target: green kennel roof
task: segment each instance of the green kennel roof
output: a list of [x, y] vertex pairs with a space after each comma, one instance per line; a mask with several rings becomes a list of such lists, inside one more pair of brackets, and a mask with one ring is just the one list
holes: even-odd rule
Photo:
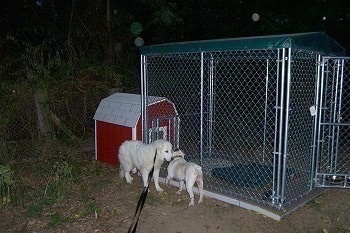
[[338, 56], [345, 55], [345, 48], [340, 45], [333, 39], [323, 32], [310, 32], [308, 33], [288, 34], [261, 36], [249, 37], [245, 37], [226, 39], [195, 41], [172, 43], [155, 45], [145, 46], [140, 48], [141, 54], [145, 55], [150, 54], [186, 53], [199, 52], [227, 51], [244, 50], [270, 49], [283, 48], [291, 48], [312, 51], [320, 53], [324, 55], [329, 55]]

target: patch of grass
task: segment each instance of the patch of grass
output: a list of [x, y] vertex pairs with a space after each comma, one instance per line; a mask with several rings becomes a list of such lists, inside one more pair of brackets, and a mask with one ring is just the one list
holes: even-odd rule
[[219, 206], [217, 205], [213, 208], [213, 212], [218, 216], [220, 216], [222, 212], [222, 208]]
[[82, 172], [83, 172], [85, 177], [99, 177], [103, 175], [105, 171], [106, 167], [104, 165], [97, 161], [93, 160], [88, 160], [90, 161], [85, 161], [84, 167], [82, 168]]
[[42, 215], [44, 208], [41, 204], [38, 204], [34, 203], [30, 205], [27, 208], [27, 214], [31, 217], [40, 217]]
[[53, 196], [57, 198], [64, 198], [68, 189], [70, 185], [73, 180], [72, 169], [73, 169], [72, 165], [65, 161], [61, 163], [57, 162], [54, 163], [47, 177], [46, 182], [45, 192], [45, 196]]
[[349, 218], [346, 218], [346, 215], [341, 214], [337, 211], [336, 211], [332, 213], [330, 213], [329, 218], [329, 222], [331, 227], [330, 228], [331, 232], [336, 232], [340, 233], [344, 232], [349, 232], [349, 228], [343, 225], [344, 221], [347, 222], [345, 221]]
[[47, 196], [43, 199], [42, 200], [42, 204], [46, 206], [51, 206], [56, 203], [56, 198]]
[[0, 158], [0, 162], [4, 162], [5, 163], [12, 160], [16, 159], [16, 155], [18, 155], [18, 146], [16, 142], [14, 141], [8, 141], [10, 142], [2, 141], [0, 139], [0, 154], [2, 155]]
[[86, 216], [90, 214], [95, 214], [96, 219], [98, 217], [96, 216], [99, 211], [100, 211], [100, 207], [93, 201], [88, 201], [85, 206], [85, 209], [83, 215]]
[[314, 200], [313, 198], [310, 202], [309, 200], [308, 206], [312, 209], [313, 209], [318, 212], [322, 211], [322, 207], [323, 207], [321, 202], [316, 198]]
[[[178, 189], [179, 188], [169, 188], [169, 189], [164, 186], [164, 188], [163, 186], [164, 192], [159, 192], [155, 190], [155, 188], [151, 187], [153, 188], [151, 192], [147, 194], [147, 198], [145, 203], [150, 205], [153, 206], [160, 206], [170, 204], [174, 206], [181, 205], [185, 205], [186, 207], [189, 201], [189, 198], [187, 198], [187, 192], [183, 190], [183, 191], [182, 195], [175, 194]], [[138, 198], [141, 194], [141, 190], [138, 196]]]
[[56, 212], [54, 213], [50, 216], [50, 221], [49, 219], [48, 226], [52, 228], [53, 228], [59, 225], [69, 222], [69, 218], [68, 217]]
[[99, 180], [98, 183], [95, 184], [95, 187], [96, 191], [105, 191], [105, 190], [111, 183], [111, 181], [109, 180]]
[[[146, 199], [145, 203], [146, 203], [152, 206], [155, 206], [159, 204], [159, 197], [156, 195], [152, 193], [153, 194], [149, 193], [148, 192]], [[141, 196], [141, 193], [140, 194]]]
[[10, 203], [14, 203], [16, 199], [16, 192], [17, 188], [14, 177], [14, 173], [12, 169], [8, 166], [4, 166], [0, 165], [0, 207], [9, 205]]

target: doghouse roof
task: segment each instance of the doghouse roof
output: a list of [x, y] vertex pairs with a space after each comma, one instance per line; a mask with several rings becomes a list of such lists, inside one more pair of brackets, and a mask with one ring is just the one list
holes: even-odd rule
[[[136, 94], [122, 93], [116, 93], [106, 98], [102, 99], [97, 109], [93, 118], [95, 120], [116, 124], [129, 127], [135, 127], [140, 117], [141, 113], [141, 96]], [[148, 105], [155, 104], [159, 102], [166, 101], [167, 99], [163, 97], [148, 96]]]
[[180, 53], [205, 52], [224, 51], [247, 50], [265, 49], [288, 48], [292, 47], [293, 48], [318, 52], [327, 55], [334, 55], [338, 56], [345, 55], [345, 48], [340, 45], [326, 34], [323, 32], [310, 32], [308, 33], [288, 34], [263, 36], [247, 37], [214, 40], [194, 41], [146, 46], [140, 48], [141, 54], [157, 54]]

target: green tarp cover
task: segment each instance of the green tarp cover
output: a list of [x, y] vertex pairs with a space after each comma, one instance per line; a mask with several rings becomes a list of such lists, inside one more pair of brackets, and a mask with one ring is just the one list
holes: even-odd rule
[[345, 48], [340, 45], [326, 34], [323, 32], [310, 32], [308, 33], [288, 34], [264, 36], [246, 37], [227, 39], [196, 41], [163, 44], [146, 46], [140, 48], [141, 54], [145, 55], [150, 54], [158, 54], [181, 53], [204, 52], [225, 51], [248, 50], [287, 48], [306, 50], [319, 53], [323, 55], [336, 56], [340, 56], [345, 55]]

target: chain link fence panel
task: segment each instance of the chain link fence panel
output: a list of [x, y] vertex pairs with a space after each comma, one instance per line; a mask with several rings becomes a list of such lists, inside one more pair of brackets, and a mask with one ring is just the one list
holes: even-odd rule
[[[206, 52], [189, 52], [149, 53], [141, 56], [143, 72], [142, 76], [144, 95], [165, 97], [174, 103], [178, 111], [179, 125], [179, 148], [185, 152], [187, 160], [198, 163], [203, 168], [205, 186], [207, 190], [227, 196], [237, 197], [281, 209], [285, 209], [304, 197], [314, 189], [315, 143], [315, 116], [310, 113], [310, 107], [315, 106], [318, 87], [319, 69], [321, 55], [312, 51], [288, 48], [281, 49], [267, 49], [236, 51]], [[148, 119], [147, 125], [157, 119]], [[165, 167], [161, 174], [166, 177]]]
[[[41, 154], [39, 145], [45, 142], [40, 142], [37, 112], [34, 97], [34, 90], [23, 82], [18, 84], [10, 84], [6, 86], [6, 90], [2, 95], [2, 99], [0, 103], [0, 162], [5, 162], [19, 157], [17, 156], [30, 157], [29, 155], [37, 155]], [[87, 82], [75, 81], [64, 81], [48, 86], [48, 103], [49, 109], [56, 120], [58, 119], [62, 125], [66, 126], [77, 138], [93, 137], [94, 127], [93, 116], [101, 99], [109, 96], [110, 84], [103, 82], [91, 81]], [[53, 130], [53, 137], [60, 139], [69, 139], [67, 135], [52, 121], [49, 122]]]
[[323, 65], [321, 85], [323, 91], [319, 102], [321, 113], [319, 123], [320, 129], [317, 140], [318, 143], [316, 177], [315, 175], [316, 185], [320, 187], [341, 187], [350, 188], [350, 113], [350, 58], [339, 58], [325, 57], [323, 60]]

